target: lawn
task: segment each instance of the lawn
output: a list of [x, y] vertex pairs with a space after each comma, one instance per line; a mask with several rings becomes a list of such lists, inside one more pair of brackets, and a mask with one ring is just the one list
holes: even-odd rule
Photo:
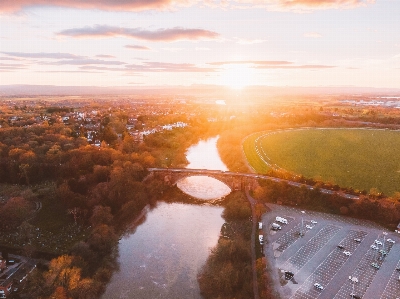
[[[400, 190], [400, 132], [396, 131], [364, 129], [305, 129], [303, 130], [293, 130], [257, 133], [250, 136], [245, 140], [243, 147], [249, 163], [257, 172], [263, 173], [270, 168], [264, 161], [274, 164], [289, 171], [311, 178], [321, 179], [345, 187], [368, 191], [373, 187], [388, 195]], [[258, 154], [256, 150], [256, 143], [258, 148]]]

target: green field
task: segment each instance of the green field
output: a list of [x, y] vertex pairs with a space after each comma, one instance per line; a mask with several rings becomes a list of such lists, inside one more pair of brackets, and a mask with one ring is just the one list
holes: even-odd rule
[[[360, 190], [368, 190], [375, 188], [387, 195], [391, 195], [395, 192], [400, 190], [400, 132], [396, 131], [364, 129], [306, 129], [302, 130], [293, 130], [257, 133], [250, 136], [243, 143], [244, 151], [250, 165], [259, 173], [264, 173], [270, 168], [261, 158], [284, 169], [309, 178], [319, 179], [346, 187], [350, 187]], [[256, 152], [256, 143], [258, 149], [259, 153]]]

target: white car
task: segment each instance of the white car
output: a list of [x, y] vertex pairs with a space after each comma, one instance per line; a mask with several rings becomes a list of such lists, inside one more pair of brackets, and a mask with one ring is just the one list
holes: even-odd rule
[[272, 223], [272, 229], [275, 230], [281, 230], [281, 226], [280, 225], [276, 223]]
[[361, 242], [361, 239], [360, 238], [356, 238], [353, 240], [359, 243]]
[[347, 256], [351, 256], [351, 253], [348, 251], [344, 251], [343, 253]]
[[317, 224], [317, 221], [311, 220], [312, 225], [313, 224]]
[[381, 247], [382, 243], [383, 242], [376, 240], [373, 242], [377, 245], [380, 245]]
[[308, 225], [304, 226], [308, 229], [312, 229], [312, 226]]
[[370, 247], [375, 250], [376, 250], [380, 249], [375, 245], [371, 245]]
[[395, 242], [395, 241], [391, 239], [387, 239], [387, 242], [394, 244]]
[[380, 253], [384, 256], [386, 256], [388, 253], [386, 251], [382, 250], [380, 250], [379, 253]]
[[323, 290], [324, 289], [322, 285], [318, 283], [315, 283], [314, 286], [316, 288], [319, 290]]
[[276, 219], [277, 222], [284, 224], [288, 224], [288, 223], [287, 219], [286, 219], [282, 217], [277, 216]]

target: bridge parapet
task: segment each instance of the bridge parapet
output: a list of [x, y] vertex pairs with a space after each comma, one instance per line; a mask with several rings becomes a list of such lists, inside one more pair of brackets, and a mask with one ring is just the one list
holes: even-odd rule
[[232, 190], [238, 190], [253, 189], [255, 185], [257, 180], [253, 175], [247, 176], [243, 174], [231, 172], [227, 172], [216, 170], [192, 169], [169, 169], [153, 168], [149, 168], [150, 173], [162, 180], [167, 184], [171, 185], [175, 185], [178, 181], [186, 177], [195, 176], [207, 176], [218, 180], [222, 182], [228, 186]]

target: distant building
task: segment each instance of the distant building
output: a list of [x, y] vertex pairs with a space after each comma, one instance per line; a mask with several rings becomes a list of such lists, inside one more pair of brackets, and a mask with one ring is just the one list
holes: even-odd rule
[[8, 268], [6, 266], [6, 270], [1, 272], [0, 279], [0, 297], [1, 299], [5, 298], [9, 298], [12, 292], [18, 290], [21, 284], [23, 284], [29, 273], [33, 271], [36, 267], [36, 264], [31, 260], [25, 260], [21, 257], [18, 261]]
[[0, 254], [0, 273], [1, 273], [5, 270], [7, 266], [6, 265], [6, 261]]

